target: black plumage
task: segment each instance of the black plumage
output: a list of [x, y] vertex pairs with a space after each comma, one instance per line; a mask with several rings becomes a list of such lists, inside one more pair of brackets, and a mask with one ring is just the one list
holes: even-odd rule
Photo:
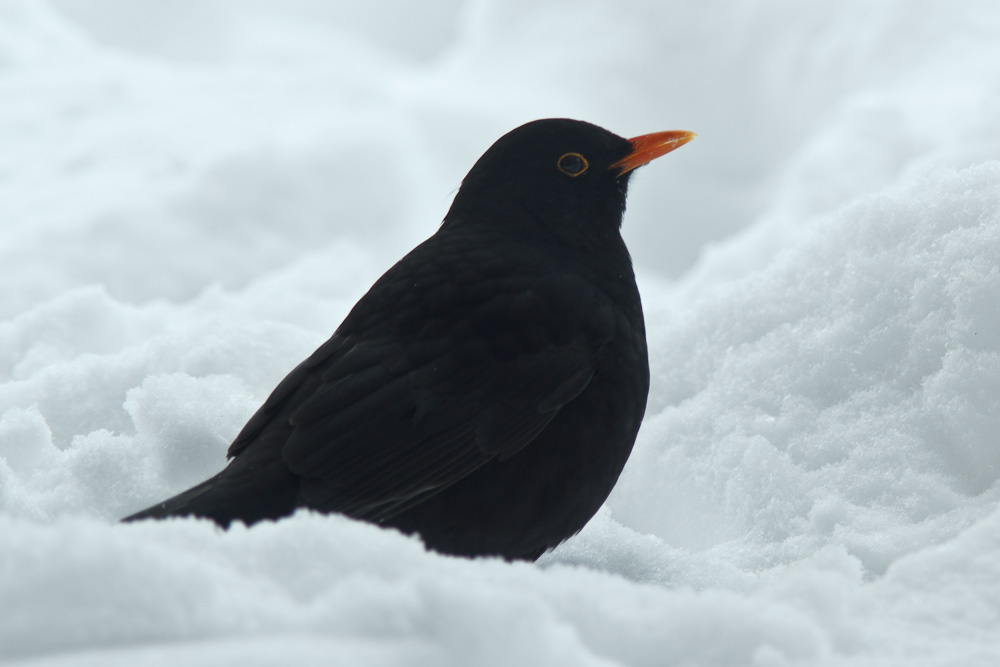
[[419, 534], [429, 547], [445, 553], [532, 559], [579, 531], [607, 498], [631, 451], [645, 408], [649, 379], [643, 315], [628, 251], [619, 233], [631, 170], [693, 138], [689, 132], [664, 132], [627, 140], [596, 126], [563, 118], [526, 123], [498, 140], [469, 171], [439, 231], [408, 254], [378, 280], [327, 342], [289, 373], [234, 440], [229, 450], [230, 464], [215, 477], [125, 520], [191, 515], [207, 517], [222, 525], [283, 517], [302, 507], [338, 513]]

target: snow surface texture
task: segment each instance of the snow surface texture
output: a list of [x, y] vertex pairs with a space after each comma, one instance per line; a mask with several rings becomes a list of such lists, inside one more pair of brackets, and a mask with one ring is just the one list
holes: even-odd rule
[[[38, 665], [1000, 665], [1000, 40], [1000, 4], [926, 1], [604, 3], [447, 0], [435, 3], [207, 0], [180, 4], [133, 0], [0, 0], [0, 492], [0, 661]], [[446, 558], [425, 551], [417, 540], [341, 518], [310, 515], [224, 532], [196, 519], [121, 525], [114, 520], [199, 481], [222, 467], [227, 443], [283, 375], [329, 335], [372, 280], [436, 227], [465, 171], [496, 137], [526, 120], [550, 116], [582, 117], [626, 135], [676, 128], [699, 132], [698, 141], [644, 169], [634, 181], [625, 225], [646, 302], [653, 382], [647, 417], [631, 461], [607, 505], [585, 530], [534, 565]]]

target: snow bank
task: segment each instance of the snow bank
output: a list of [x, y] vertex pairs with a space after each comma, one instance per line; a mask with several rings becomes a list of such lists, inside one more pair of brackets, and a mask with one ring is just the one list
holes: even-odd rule
[[[163, 8], [154, 2], [5, 0], [0, 8], [0, 260], [7, 289], [0, 291], [0, 661], [38, 665], [194, 664], [522, 665], [993, 665], [1000, 659], [1000, 310], [1000, 149], [999, 9], [975, 2], [718, 3], [708, 6], [453, 2], [420, 9], [388, 2], [338, 9], [305, 0], [276, 6], [220, 0]], [[378, 274], [436, 226], [465, 170], [493, 139], [526, 119], [560, 115], [585, 118], [627, 135], [677, 127], [698, 131], [698, 141], [638, 174], [625, 223], [646, 303], [653, 383], [647, 416], [633, 457], [607, 505], [583, 532], [533, 565], [447, 558], [424, 551], [418, 540], [337, 517], [310, 515], [224, 532], [196, 519], [119, 526], [115, 519], [195, 483], [221, 467], [228, 442], [284, 373], [325, 339]]]
[[996, 434], [1000, 420], [1000, 218], [1000, 162], [989, 162], [958, 172], [944, 168], [846, 208], [815, 229], [810, 239], [788, 250], [761, 272], [720, 288], [690, 312], [659, 315], [651, 325], [653, 395], [640, 446], [611, 504], [619, 521], [675, 544], [702, 551], [742, 542], [744, 568], [756, 569], [801, 558], [830, 543], [844, 546], [870, 574], [880, 574], [901, 555], [954, 535], [996, 506], [1000, 463]]

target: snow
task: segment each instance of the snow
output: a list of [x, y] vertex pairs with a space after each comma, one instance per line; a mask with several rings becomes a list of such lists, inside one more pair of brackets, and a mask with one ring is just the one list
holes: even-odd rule
[[[165, 5], [147, 0], [1, 0], [0, 5], [0, 428], [0, 661], [29, 665], [861, 665], [994, 665], [1000, 662], [1000, 137], [1000, 7], [983, 2], [755, 2], [590, 4], [555, 2], [320, 3], [219, 0]], [[418, 540], [339, 517], [302, 513], [278, 523], [221, 530], [193, 519], [121, 525], [115, 521], [221, 469], [228, 442], [285, 373], [326, 338], [376, 277], [437, 225], [465, 171], [493, 140], [522, 121], [549, 116], [581, 117], [628, 136], [664, 129], [696, 130], [697, 141], [643, 169], [633, 181], [625, 227], [646, 305], [653, 380], [649, 408], [634, 454], [609, 502], [582, 533], [533, 564], [448, 558], [425, 551]]]

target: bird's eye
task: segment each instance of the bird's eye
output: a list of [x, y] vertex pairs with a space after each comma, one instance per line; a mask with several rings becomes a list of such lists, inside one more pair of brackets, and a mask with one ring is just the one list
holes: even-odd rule
[[560, 157], [557, 164], [559, 170], [572, 177], [576, 177], [582, 174], [588, 169], [589, 165], [588, 161], [580, 153], [567, 153]]

